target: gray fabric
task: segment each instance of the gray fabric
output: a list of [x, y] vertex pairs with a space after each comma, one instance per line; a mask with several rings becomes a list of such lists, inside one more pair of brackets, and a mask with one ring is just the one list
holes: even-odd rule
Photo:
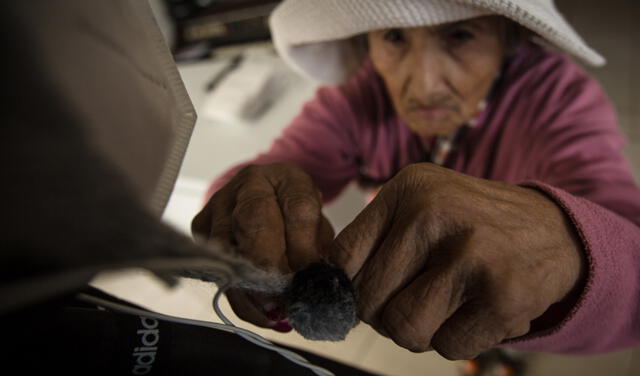
[[206, 251], [194, 245], [191, 239], [178, 234], [159, 220], [173, 187], [195, 120], [195, 113], [146, 0], [73, 0], [57, 1], [35, 0], [2, 2], [0, 6], [0, 23], [4, 62], [2, 110], [4, 121], [0, 145], [3, 155], [0, 161], [0, 196], [4, 201], [0, 234], [0, 312], [70, 291], [87, 282], [97, 271], [126, 266], [148, 266], [157, 270], [171, 269], [192, 257], [204, 257]]
[[39, 0], [10, 4], [20, 42], [29, 45], [40, 63], [38, 68], [48, 83], [82, 125], [87, 135], [104, 156], [121, 171], [157, 214], [161, 212], [169, 196], [174, 181], [195, 120], [195, 113], [169, 51], [155, 22], [147, 1], [131, 0], [116, 0], [112, 1], [84, 0], [49, 1]]

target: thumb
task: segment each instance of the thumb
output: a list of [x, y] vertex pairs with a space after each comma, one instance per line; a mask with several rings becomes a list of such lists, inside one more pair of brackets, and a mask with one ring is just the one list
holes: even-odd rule
[[373, 201], [362, 210], [352, 222], [341, 231], [326, 251], [328, 261], [334, 265], [343, 269], [349, 278], [353, 279], [367, 260], [375, 251], [384, 240], [389, 229], [395, 212], [395, 191], [383, 188]]

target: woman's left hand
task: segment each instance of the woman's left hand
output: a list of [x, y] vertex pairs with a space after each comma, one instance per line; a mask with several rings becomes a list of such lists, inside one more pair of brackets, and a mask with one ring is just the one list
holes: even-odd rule
[[[353, 280], [358, 298], [359, 317], [378, 331], [411, 351], [420, 352], [433, 348], [448, 359], [470, 359], [504, 340], [529, 334], [533, 322], [542, 322], [552, 307], [560, 307], [561, 319], [567, 314], [573, 302], [567, 303], [580, 290], [585, 278], [585, 255], [573, 226], [560, 208], [544, 194], [534, 189], [479, 179], [426, 163], [407, 167], [385, 185], [376, 198], [338, 236], [328, 251], [329, 261], [343, 268]], [[546, 325], [558, 325], [557, 317]]]

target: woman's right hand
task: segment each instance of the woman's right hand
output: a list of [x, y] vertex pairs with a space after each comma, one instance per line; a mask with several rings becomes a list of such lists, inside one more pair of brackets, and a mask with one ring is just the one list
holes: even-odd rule
[[[192, 221], [192, 231], [196, 236], [214, 239], [230, 244], [244, 257], [263, 270], [284, 273], [294, 272], [321, 259], [320, 250], [330, 244], [334, 236], [334, 231], [321, 210], [322, 204], [321, 195], [309, 175], [292, 163], [277, 163], [266, 165], [251, 165], [240, 170], [232, 180], [213, 195], [205, 206]], [[285, 315], [276, 297], [232, 289], [227, 292], [227, 297], [236, 315], [242, 319], [259, 326], [273, 328], [280, 331], [290, 331]]]

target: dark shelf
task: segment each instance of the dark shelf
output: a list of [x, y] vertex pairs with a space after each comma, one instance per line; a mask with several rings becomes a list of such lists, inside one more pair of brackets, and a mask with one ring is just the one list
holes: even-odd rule
[[280, 1], [276, 0], [165, 0], [171, 17], [175, 25], [176, 38], [173, 52], [179, 61], [180, 56], [188, 56], [192, 60], [194, 55], [191, 51], [196, 51], [195, 58], [201, 55], [205, 56], [214, 48], [231, 45], [269, 40], [271, 36], [268, 25], [268, 16]]

